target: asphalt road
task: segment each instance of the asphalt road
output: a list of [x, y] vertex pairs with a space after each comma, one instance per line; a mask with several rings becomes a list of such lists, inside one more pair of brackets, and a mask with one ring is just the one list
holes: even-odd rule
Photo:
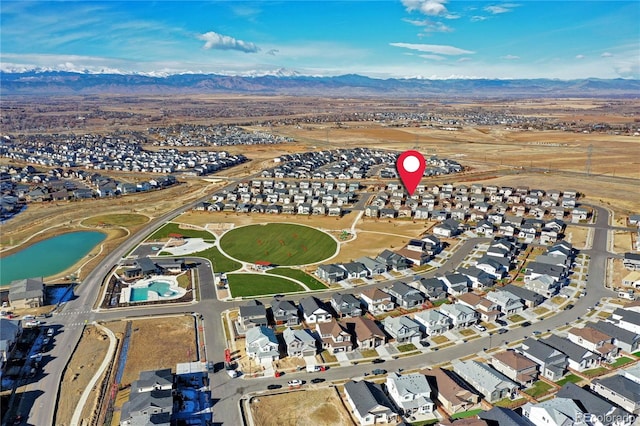
[[[146, 308], [124, 309], [97, 312], [93, 310], [103, 279], [114, 265], [158, 226], [192, 207], [197, 200], [154, 220], [112, 252], [96, 267], [76, 290], [76, 297], [62, 306], [49, 322], [59, 328], [53, 348], [43, 361], [43, 376], [36, 382], [29, 384], [21, 405], [22, 414], [28, 412], [27, 424], [39, 426], [54, 424], [55, 410], [59, 388], [63, 372], [81, 336], [85, 321], [108, 321], [122, 318], [196, 312], [202, 315], [208, 360], [222, 361], [226, 343], [220, 317], [221, 313], [232, 306], [237, 306], [237, 302], [225, 302], [216, 300], [212, 272], [206, 261], [197, 269], [200, 276], [200, 301], [186, 305], [151, 306]], [[594, 206], [597, 212], [592, 249], [582, 251], [590, 256], [589, 272], [587, 282], [587, 294], [574, 303], [575, 308], [569, 311], [562, 311], [548, 319], [534, 323], [529, 327], [511, 330], [506, 333], [478, 339], [438, 351], [396, 360], [389, 360], [379, 366], [389, 371], [423, 367], [481, 351], [484, 348], [523, 338], [535, 331], [553, 330], [583, 315], [603, 297], [612, 296], [613, 292], [604, 288], [606, 259], [613, 256], [608, 250], [608, 211]], [[286, 375], [281, 378], [243, 379], [231, 379], [223, 373], [211, 374], [215, 422], [232, 425], [241, 424], [238, 403], [242, 395], [266, 389], [267, 384], [277, 382], [285, 383], [292, 377], [300, 377], [307, 381], [316, 376], [330, 380], [359, 377], [375, 368], [370, 363], [342, 368], [334, 368], [322, 373], [311, 374], [304, 372]], [[440, 269], [422, 275], [428, 276], [453, 270], [480, 239], [475, 239], [464, 242]], [[373, 284], [379, 286], [389, 285], [390, 282]], [[333, 292], [319, 293], [319, 297]]]

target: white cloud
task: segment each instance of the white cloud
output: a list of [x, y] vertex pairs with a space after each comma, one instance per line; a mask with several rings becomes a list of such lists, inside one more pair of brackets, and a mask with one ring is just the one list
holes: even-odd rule
[[277, 49], [270, 49], [270, 50], [266, 52], [266, 54], [274, 56], [276, 56], [276, 54], [280, 51]]
[[454, 30], [448, 26], [441, 22], [432, 21], [428, 20], [412, 20], [406, 19], [404, 21], [416, 26], [424, 27], [423, 31], [428, 33], [431, 32], [451, 32]]
[[443, 55], [453, 55], [472, 54], [476, 52], [461, 49], [453, 46], [441, 45], [418, 44], [404, 43], [390, 43], [391, 46], [404, 48], [418, 51], [422, 52], [438, 54]]
[[447, 0], [402, 0], [402, 3], [405, 7], [407, 12], [417, 11], [423, 14], [433, 16], [446, 15], [448, 11], [445, 5], [447, 2]]
[[585, 55], [579, 54], [574, 58], [579, 59], [583, 59], [586, 57], [584, 56]]
[[502, 59], [511, 60], [519, 60], [520, 58], [519, 56], [513, 55], [506, 55], [501, 57]]
[[260, 50], [254, 43], [242, 41], [229, 36], [219, 34], [212, 31], [197, 36], [198, 39], [205, 41], [203, 48], [205, 49], [238, 50], [247, 53], [254, 53]]
[[483, 21], [489, 18], [485, 16], [475, 15], [470, 18], [471, 22], [478, 22]]
[[518, 4], [508, 3], [504, 3], [506, 4], [494, 5], [487, 6], [483, 9], [486, 11], [493, 14], [500, 14], [504, 13], [511, 12], [514, 8], [519, 6]]
[[610, 57], [615, 56], [611, 53], [609, 52], [605, 52], [601, 54], [601, 57]]
[[462, 57], [457, 60], [457, 62], [464, 62], [471, 61], [471, 58], [466, 57]]
[[420, 57], [426, 59], [434, 60], [438, 60], [438, 61], [446, 59], [444, 56], [428, 54], [424, 54], [426, 55], [417, 55]]

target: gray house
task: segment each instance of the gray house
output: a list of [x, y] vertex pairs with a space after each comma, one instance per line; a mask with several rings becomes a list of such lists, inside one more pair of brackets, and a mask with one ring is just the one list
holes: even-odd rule
[[381, 385], [365, 381], [356, 382], [354, 381], [349, 381], [344, 386], [346, 398], [352, 410], [360, 425], [370, 425], [378, 423], [391, 423], [397, 421], [397, 415], [394, 410], [394, 406], [382, 389]]
[[504, 398], [510, 397], [516, 393], [520, 386], [501, 373], [486, 364], [471, 360], [463, 362], [455, 359], [452, 363], [455, 372], [483, 395], [487, 401], [494, 402]]
[[339, 318], [348, 317], [356, 317], [362, 315], [362, 312], [360, 300], [356, 298], [353, 294], [347, 293], [343, 294], [339, 293], [335, 293], [331, 298], [330, 302], [332, 307], [334, 308]]
[[331, 321], [332, 316], [325, 306], [323, 302], [312, 296], [304, 298], [300, 300], [299, 307], [302, 312], [303, 317], [306, 322], [311, 324], [319, 322], [327, 322]]
[[395, 303], [405, 308], [411, 308], [422, 305], [426, 300], [423, 294], [418, 290], [402, 282], [396, 282], [386, 290], [394, 299]]
[[131, 385], [131, 389], [129, 399], [123, 406], [121, 411], [120, 422], [120, 426], [133, 426], [145, 424], [170, 424], [174, 404], [173, 397], [173, 376], [170, 369], [162, 369], [164, 370], [146, 371], [140, 372], [140, 379], [135, 381]]
[[241, 328], [246, 331], [249, 328], [268, 325], [267, 314], [265, 306], [259, 300], [252, 300], [245, 305], [239, 307], [239, 313], [238, 322]]
[[314, 356], [317, 352], [316, 339], [306, 330], [294, 329], [287, 327], [283, 332], [283, 337], [287, 350], [287, 355], [291, 357], [297, 357]]
[[330, 283], [334, 283], [342, 280], [346, 278], [347, 274], [346, 270], [336, 264], [319, 265], [316, 271], [316, 275], [321, 279]]
[[615, 375], [604, 378], [593, 380], [591, 384], [591, 390], [597, 394], [618, 405], [630, 413], [635, 414], [640, 414], [640, 384], [626, 377], [619, 375]]
[[271, 304], [271, 310], [273, 315], [274, 321], [276, 325], [285, 325], [292, 326], [297, 325], [300, 323], [298, 309], [294, 303], [288, 300], [280, 299], [274, 299]]
[[535, 339], [528, 338], [523, 341], [522, 345], [514, 349], [518, 352], [537, 363], [540, 367], [540, 373], [549, 380], [555, 381], [560, 379], [565, 373], [567, 366], [567, 356], [562, 352]]
[[10, 283], [8, 300], [9, 299], [10, 306], [16, 309], [29, 308], [36, 308], [44, 305], [44, 285], [42, 279], [35, 279], [29, 278], [27, 279], [17, 280]]
[[386, 316], [382, 322], [385, 333], [386, 332], [395, 339], [397, 343], [402, 343], [411, 341], [415, 339], [419, 339], [422, 335], [420, 328], [420, 324], [406, 316], [397, 316], [399, 317]]

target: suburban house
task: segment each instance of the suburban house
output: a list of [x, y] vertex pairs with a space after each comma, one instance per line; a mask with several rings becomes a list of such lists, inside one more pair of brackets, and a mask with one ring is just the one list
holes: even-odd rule
[[503, 290], [495, 290], [487, 293], [486, 297], [488, 300], [497, 304], [501, 312], [505, 315], [510, 315], [518, 313], [524, 310], [525, 307], [520, 298], [507, 291]]
[[486, 422], [487, 425], [491, 426], [498, 425], [521, 426], [536, 426], [534, 423], [518, 414], [513, 410], [497, 406], [495, 406], [489, 410], [478, 413], [478, 417], [482, 420]]
[[425, 415], [433, 413], [435, 406], [432, 400], [432, 390], [425, 375], [416, 373], [401, 375], [395, 372], [388, 375], [386, 381], [386, 388], [389, 395], [395, 404], [402, 412], [405, 417], [416, 414]]
[[434, 277], [430, 278], [421, 278], [417, 281], [412, 281], [413, 285], [426, 295], [431, 301], [435, 300], [444, 299], [447, 295], [446, 291], [446, 287], [443, 281], [437, 278]]
[[450, 219], [446, 219], [432, 228], [432, 232], [437, 236], [441, 237], [450, 238], [456, 236], [461, 233], [463, 228], [458, 220], [452, 218]]
[[298, 309], [293, 302], [283, 299], [274, 299], [271, 304], [271, 309], [274, 321], [276, 325], [281, 325], [294, 326], [299, 324], [300, 322]]
[[242, 331], [246, 331], [249, 328], [268, 325], [267, 312], [265, 307], [259, 300], [251, 300], [245, 305], [239, 307], [238, 323]]
[[604, 378], [593, 380], [590, 387], [593, 392], [618, 405], [628, 412], [636, 415], [640, 414], [640, 385], [627, 377], [618, 374]]
[[294, 329], [287, 327], [283, 332], [283, 337], [287, 350], [287, 355], [291, 357], [297, 357], [314, 356], [317, 352], [316, 340], [307, 330], [299, 329]]
[[538, 374], [538, 364], [532, 360], [519, 353], [512, 350], [509, 350], [497, 353], [493, 357], [491, 361], [492, 366], [507, 377], [525, 387], [532, 385], [537, 380]]
[[486, 322], [491, 322], [498, 318], [501, 314], [499, 309], [497, 303], [491, 301], [486, 298], [475, 293], [470, 292], [456, 296], [459, 303], [467, 306], [476, 311], [480, 316], [480, 320]]
[[342, 280], [346, 278], [347, 274], [346, 270], [342, 268], [336, 264], [319, 265], [316, 271], [316, 275], [321, 279], [329, 283], [335, 283]]
[[125, 279], [132, 279], [146, 277], [154, 274], [158, 274], [162, 272], [158, 266], [153, 260], [148, 257], [140, 257], [142, 258], [135, 259], [129, 267], [125, 269], [123, 274]]
[[414, 314], [414, 320], [421, 325], [421, 329], [425, 334], [429, 336], [443, 334], [450, 329], [452, 322], [450, 318], [435, 309], [429, 309], [418, 312]]
[[273, 329], [265, 326], [258, 326], [247, 329], [245, 340], [245, 347], [247, 355], [261, 364], [270, 365], [271, 362], [279, 359], [279, 345]]
[[44, 305], [44, 284], [42, 279], [27, 278], [10, 282], [8, 300], [11, 307], [15, 309], [30, 308], [36, 308]]
[[613, 337], [587, 325], [582, 328], [578, 328], [574, 327], [568, 330], [568, 339], [572, 342], [599, 355], [602, 360], [606, 360], [608, 362], [613, 362], [614, 358], [618, 355], [619, 348], [612, 343]]
[[384, 330], [387, 333], [399, 343], [409, 342], [415, 339], [419, 339], [423, 336], [420, 330], [420, 324], [406, 316], [400, 316], [396, 317], [388, 316], [384, 318], [382, 323]]
[[[608, 426], [631, 426], [634, 422], [629, 415], [625, 416], [626, 412], [622, 409], [589, 391], [569, 381], [556, 393], [556, 397], [572, 400], [588, 414], [604, 417], [604, 419], [611, 419], [611, 421], [603, 421], [601, 424]], [[624, 420], [626, 416], [627, 421]]]
[[140, 372], [140, 378], [132, 383], [129, 398], [124, 404], [121, 410], [120, 423], [121, 426], [133, 426], [141, 424], [170, 424], [174, 404], [173, 397], [173, 376], [170, 369], [162, 369], [164, 370], [146, 371]]
[[584, 419], [584, 414], [578, 405], [571, 399], [555, 397], [555, 398], [534, 404], [529, 402], [522, 406], [522, 415], [536, 425], [561, 426], [586, 424], [580, 419]]
[[628, 309], [616, 308], [608, 319], [609, 320], [615, 321], [617, 326], [628, 331], [638, 334], [640, 334], [640, 312]]
[[413, 262], [407, 258], [401, 255], [396, 253], [389, 250], [385, 250], [377, 256], [375, 260], [380, 263], [384, 264], [387, 270], [391, 269], [395, 271], [402, 271], [410, 268], [413, 266]]
[[487, 365], [473, 360], [463, 361], [455, 360], [451, 361], [455, 372], [483, 395], [487, 401], [494, 402], [504, 398], [510, 397], [516, 393], [519, 387], [518, 385], [503, 374]]
[[500, 279], [504, 277], [509, 269], [509, 259], [485, 255], [476, 261], [475, 267], [484, 271], [492, 276], [496, 279]]
[[465, 383], [452, 377], [452, 373], [439, 367], [431, 370], [424, 370], [420, 372], [425, 374], [429, 383], [436, 394], [436, 398], [438, 402], [446, 412], [450, 415], [479, 408], [480, 406], [480, 396], [476, 393]]
[[352, 336], [343, 326], [342, 324], [333, 319], [330, 322], [316, 323], [316, 330], [322, 341], [322, 348], [327, 350], [331, 353], [348, 352], [353, 350]]
[[480, 269], [475, 266], [470, 266], [468, 267], [460, 267], [456, 269], [457, 273], [465, 276], [471, 284], [472, 289], [484, 289], [493, 286], [495, 283], [495, 277], [481, 269]]
[[469, 279], [465, 275], [458, 273], [450, 273], [438, 278], [445, 284], [448, 293], [452, 295], [457, 295], [465, 293], [469, 291]]
[[479, 314], [474, 310], [460, 303], [454, 303], [452, 304], [444, 304], [439, 307], [439, 311], [451, 319], [453, 328], [457, 329], [469, 327], [477, 323], [478, 322]]
[[640, 348], [640, 334], [635, 333], [621, 328], [614, 324], [604, 321], [599, 321], [595, 323], [588, 323], [588, 326], [605, 334], [613, 337], [613, 341], [612, 343], [623, 351], [629, 354], [637, 352]]
[[343, 294], [339, 293], [335, 293], [331, 298], [330, 303], [336, 312], [339, 318], [361, 316], [362, 312], [360, 300], [356, 298], [353, 294], [347, 293]]
[[327, 322], [331, 321], [331, 315], [325, 306], [323, 302], [312, 296], [311, 296], [300, 299], [299, 306], [303, 315], [304, 321], [311, 324], [319, 322]]
[[360, 294], [360, 300], [367, 311], [374, 315], [390, 311], [394, 309], [395, 305], [392, 299], [391, 295], [377, 288], [373, 287], [367, 289]]
[[0, 318], [0, 365], [3, 366], [6, 362], [15, 348], [15, 345], [22, 331], [21, 322], [20, 320], [11, 320], [3, 318]]
[[541, 275], [533, 279], [529, 280], [524, 283], [524, 288], [535, 292], [543, 296], [548, 298], [554, 296], [559, 291], [560, 287], [560, 283], [554, 278], [548, 275]]
[[394, 423], [397, 419], [397, 415], [394, 410], [394, 406], [383, 391], [381, 385], [365, 381], [348, 381], [344, 386], [345, 396], [352, 410], [360, 425], [370, 425], [378, 423]]
[[545, 298], [540, 294], [523, 287], [518, 286], [513, 284], [509, 284], [501, 288], [506, 291], [523, 301], [527, 308], [532, 308], [537, 306], [544, 302]]
[[411, 308], [422, 305], [426, 300], [423, 294], [418, 290], [402, 282], [396, 282], [390, 287], [386, 289], [387, 293], [392, 296], [395, 303], [400, 306], [406, 308]]
[[357, 317], [346, 320], [346, 325], [349, 331], [353, 333], [358, 349], [372, 349], [386, 343], [386, 337], [384, 333], [374, 321], [368, 318], [362, 317]]
[[380, 262], [369, 257], [361, 257], [356, 260], [356, 262], [363, 264], [369, 272], [369, 276], [374, 276], [384, 274], [387, 270], [386, 263]]
[[523, 341], [522, 345], [516, 348], [515, 350], [540, 365], [540, 373], [549, 380], [556, 381], [560, 379], [565, 374], [567, 366], [567, 355], [560, 351], [536, 339], [528, 338]]
[[585, 348], [561, 337], [552, 334], [548, 337], [540, 340], [545, 344], [554, 348], [568, 356], [567, 357], [568, 367], [578, 371], [583, 371], [595, 367], [598, 363], [601, 357]]
[[345, 270], [347, 279], [361, 279], [370, 277], [370, 272], [368, 268], [364, 264], [360, 262], [350, 262], [346, 263], [340, 264], [338, 265]]

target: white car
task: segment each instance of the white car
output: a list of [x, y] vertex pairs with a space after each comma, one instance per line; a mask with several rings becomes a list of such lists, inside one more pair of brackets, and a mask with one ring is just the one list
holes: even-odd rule
[[486, 327], [485, 327], [480, 324], [475, 324], [474, 327], [478, 330], [482, 332], [486, 331]]
[[299, 387], [302, 385], [302, 381], [297, 379], [292, 380], [288, 381], [288, 386], [291, 387]]

